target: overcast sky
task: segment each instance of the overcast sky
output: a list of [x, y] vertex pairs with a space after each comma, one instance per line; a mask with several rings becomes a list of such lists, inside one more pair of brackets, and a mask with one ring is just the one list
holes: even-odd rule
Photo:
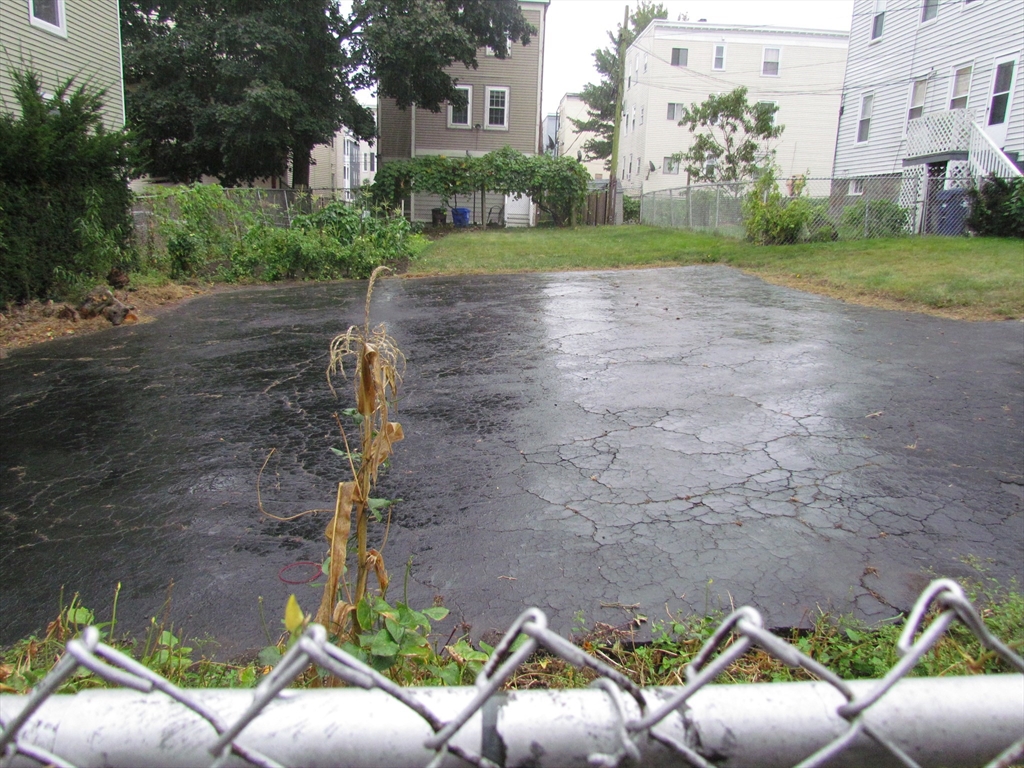
[[[621, 23], [627, 3], [623, 0], [551, 0], [547, 15], [547, 36], [545, 52], [542, 115], [554, 114], [563, 95], [568, 92], [579, 92], [587, 82], [598, 82], [599, 76], [593, 66], [593, 51], [610, 45], [606, 32]], [[673, 20], [685, 12], [692, 23], [704, 18], [709, 22], [821, 29], [849, 31], [854, 0], [672, 0], [663, 2]]]

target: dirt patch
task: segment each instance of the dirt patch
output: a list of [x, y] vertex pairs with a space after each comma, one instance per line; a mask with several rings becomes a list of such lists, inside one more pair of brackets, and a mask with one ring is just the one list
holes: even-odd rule
[[[0, 359], [10, 350], [41, 343], [68, 336], [89, 334], [113, 329], [112, 323], [101, 317], [75, 321], [57, 316], [64, 303], [33, 301], [23, 305], [7, 306], [0, 314]], [[196, 296], [231, 288], [206, 284], [168, 284], [164, 286], [132, 288], [112, 291], [117, 299], [135, 308], [139, 323], [149, 322], [157, 315]]]

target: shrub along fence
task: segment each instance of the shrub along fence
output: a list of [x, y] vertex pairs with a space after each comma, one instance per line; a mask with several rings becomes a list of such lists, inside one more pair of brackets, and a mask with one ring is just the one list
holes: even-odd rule
[[[803, 650], [768, 631], [756, 610], [744, 606], [726, 618], [685, 671], [685, 682], [673, 687], [642, 687], [614, 667], [549, 630], [543, 612], [529, 608], [513, 623], [479, 673], [473, 687], [404, 688], [329, 641], [323, 626], [311, 624], [255, 689], [182, 689], [102, 641], [95, 626], [67, 644], [66, 655], [28, 695], [0, 695], [0, 764], [14, 766], [284, 766], [299, 765], [374, 766], [623, 766], [893, 766], [1012, 765], [1024, 755], [1024, 659], [992, 634], [958, 583], [938, 579], [921, 594], [897, 644], [900, 660], [880, 679], [847, 681]], [[950, 677], [907, 678], [957, 620], [963, 623], [1011, 673]], [[539, 649], [598, 675], [588, 690], [502, 690], [521, 664]], [[711, 685], [729, 664], [756, 648], [816, 677], [816, 682]], [[350, 686], [346, 689], [284, 690], [312, 665]], [[128, 690], [83, 690], [74, 695], [53, 695], [66, 680], [90, 673]]]
[[[956, 236], [967, 233], [970, 211], [972, 185], [969, 179], [958, 176], [930, 176], [925, 184], [910, 183], [898, 174], [854, 179], [796, 177], [779, 181], [780, 204], [783, 208], [794, 203], [802, 205], [808, 214], [795, 239], [802, 241], [830, 241], [923, 234]], [[646, 193], [641, 197], [641, 223], [656, 226], [715, 231], [740, 237], [746, 234], [749, 211], [745, 203], [754, 185], [750, 181], [725, 184], [700, 184]]]
[[214, 184], [163, 188], [135, 199], [133, 210], [136, 243], [141, 267], [167, 273], [171, 278], [208, 277], [226, 280], [253, 279], [257, 280], [366, 278], [376, 266], [408, 256], [411, 227], [403, 218], [383, 210], [371, 210], [335, 199], [332, 190], [304, 192], [256, 188], [224, 189]]

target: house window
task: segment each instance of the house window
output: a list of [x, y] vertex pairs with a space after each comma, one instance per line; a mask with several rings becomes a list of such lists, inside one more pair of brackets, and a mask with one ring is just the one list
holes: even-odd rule
[[725, 70], [725, 45], [716, 45], [714, 49], [713, 70]]
[[911, 99], [910, 106], [908, 112], [908, 121], [922, 116], [925, 101], [927, 86], [927, 78], [915, 80], [912, 86]]
[[670, 157], [663, 157], [663, 174], [679, 175], [679, 162]]
[[1006, 119], [1015, 61], [1011, 60], [1000, 63], [997, 67], [989, 113], [988, 125], [999, 125], [1004, 123]]
[[456, 89], [466, 95], [466, 104], [460, 107], [449, 104], [448, 109], [448, 128], [471, 128], [471, 122], [470, 117], [472, 113], [472, 86], [456, 86]]
[[649, 70], [648, 69], [649, 58], [647, 53], [644, 54], [643, 65], [643, 70], [645, 73]]
[[505, 87], [495, 87], [487, 86], [485, 95], [487, 107], [487, 116], [485, 128], [492, 129], [508, 129], [509, 96], [509, 89]]
[[671, 66], [687, 67], [688, 63], [688, 48], [673, 48], [671, 56]]
[[644, 107], [642, 106], [640, 108], [639, 119], [639, 123], [642, 127], [644, 120]]
[[886, 0], [875, 0], [874, 12], [873, 16], [871, 34], [871, 39], [874, 40], [880, 39], [883, 33], [886, 4]]
[[865, 94], [862, 99], [857, 131], [856, 143], [863, 143], [868, 141], [873, 104], [873, 94]]
[[363, 168], [364, 172], [369, 170], [369, 165], [368, 154], [370, 153], [363, 153]]
[[667, 120], [678, 120], [682, 119], [685, 108], [685, 104], [681, 103], [669, 103], [667, 111]]
[[864, 191], [864, 179], [854, 179], [849, 182], [848, 189], [848, 195], [853, 196], [862, 195]]
[[376, 169], [375, 165], [375, 161], [376, 157], [374, 153], [370, 153], [370, 166], [369, 170], [374, 173]]
[[955, 72], [949, 106], [950, 109], [966, 109], [968, 102], [968, 98], [972, 73], [972, 64], [958, 68]]
[[635, 131], [636, 127], [636, 117], [637, 111], [635, 105], [632, 109], [631, 117], [632, 121], [631, 130]]
[[64, 37], [67, 37], [64, 0], [28, 0], [30, 20], [31, 25]]
[[765, 47], [763, 52], [762, 75], [775, 76], [779, 75], [780, 52], [780, 48], [769, 48]]
[[[506, 38], [506, 58], [511, 58], [513, 44], [513, 40], [510, 38]], [[485, 46], [485, 57], [496, 57], [497, 53], [491, 46]]]
[[938, 11], [939, 0], [923, 0], [921, 22], [923, 23], [936, 18]]

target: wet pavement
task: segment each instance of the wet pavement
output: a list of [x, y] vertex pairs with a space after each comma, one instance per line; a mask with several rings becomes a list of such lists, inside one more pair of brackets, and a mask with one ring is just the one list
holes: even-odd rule
[[[999, 579], [1024, 576], [1024, 437], [1024, 324], [961, 322], [854, 306], [764, 283], [722, 266], [643, 271], [388, 280], [374, 292], [374, 318], [385, 322], [409, 359], [398, 415], [406, 434], [377, 494], [399, 499], [384, 555], [393, 579], [392, 596], [423, 605], [438, 597], [477, 635], [505, 627], [525, 606], [540, 606], [561, 633], [582, 622], [621, 623], [631, 605], [650, 618], [751, 603], [776, 627], [799, 625], [822, 608], [878, 620], [907, 609], [930, 576], [972, 573], [964, 558], [977, 558]], [[265, 597], [267, 622], [276, 636], [288, 593], [314, 611], [319, 591], [279, 580], [283, 566], [324, 556], [326, 514], [281, 523], [259, 514], [256, 476], [273, 448], [261, 481], [264, 508], [279, 517], [332, 506], [335, 483], [345, 475], [333, 413], [352, 404], [332, 399], [324, 376], [329, 338], [362, 318], [363, 283], [251, 289], [201, 298], [150, 323], [16, 351], [0, 363], [0, 643], [39, 629], [56, 614], [61, 585], [103, 614], [120, 580], [119, 620], [136, 629], [161, 611], [169, 581], [175, 582], [170, 616], [190, 634], [216, 636], [227, 654], [263, 644], [256, 597]]]

